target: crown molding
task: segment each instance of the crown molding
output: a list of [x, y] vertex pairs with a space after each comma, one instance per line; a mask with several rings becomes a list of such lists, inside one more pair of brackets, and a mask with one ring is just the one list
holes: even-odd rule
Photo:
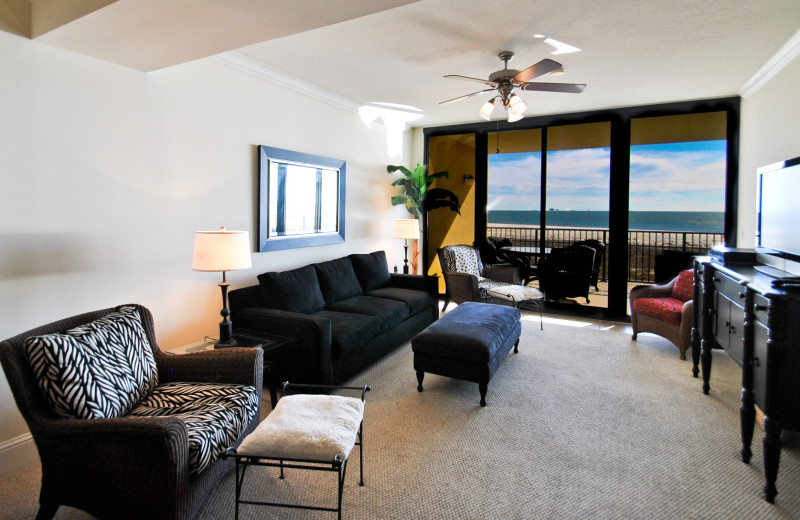
[[215, 61], [298, 92], [312, 97], [340, 108], [357, 114], [361, 105], [353, 101], [279, 70], [267, 66], [260, 62], [235, 51], [231, 51], [209, 57]]
[[768, 83], [771, 79], [781, 71], [800, 54], [800, 30], [798, 30], [742, 87], [739, 92], [743, 99], [753, 94]]

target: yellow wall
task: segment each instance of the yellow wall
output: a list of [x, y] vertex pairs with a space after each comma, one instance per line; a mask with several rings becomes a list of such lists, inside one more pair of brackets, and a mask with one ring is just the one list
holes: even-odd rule
[[[449, 171], [449, 178], [439, 178], [431, 187], [447, 189], [457, 195], [461, 205], [461, 216], [447, 208], [438, 208], [431, 211], [428, 216], [427, 244], [428, 250], [428, 274], [439, 275], [439, 291], [444, 293], [444, 282], [437, 256], [437, 249], [444, 245], [461, 244], [470, 244], [474, 243], [475, 199], [474, 181], [475, 171], [475, 134], [463, 134], [462, 135], [438, 136], [429, 138], [429, 172]], [[474, 180], [465, 180], [465, 175], [471, 175]]]

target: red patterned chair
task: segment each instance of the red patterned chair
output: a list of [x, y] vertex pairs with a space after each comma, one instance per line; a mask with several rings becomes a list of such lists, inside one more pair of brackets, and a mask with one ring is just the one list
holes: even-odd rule
[[686, 360], [686, 351], [691, 345], [691, 330], [693, 318], [693, 298], [694, 280], [693, 271], [689, 269], [682, 272], [666, 285], [642, 285], [634, 287], [630, 293], [631, 318], [633, 330], [632, 340], [636, 341], [639, 332], [649, 332], [662, 336], [676, 345], [680, 352], [680, 359]]

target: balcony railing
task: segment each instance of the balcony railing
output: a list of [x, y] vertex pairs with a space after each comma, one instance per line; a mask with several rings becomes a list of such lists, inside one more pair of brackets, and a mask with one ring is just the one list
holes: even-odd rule
[[[654, 273], [655, 257], [667, 250], [685, 251], [705, 255], [713, 245], [724, 243], [724, 235], [720, 233], [644, 230], [629, 230], [627, 239], [628, 247], [628, 282], [643, 283], [654, 283]], [[578, 241], [593, 239], [607, 245], [611, 237], [608, 229], [586, 228], [570, 228], [548, 227], [545, 238], [545, 248], [564, 247]], [[517, 246], [536, 246], [540, 244], [541, 229], [533, 226], [513, 226], [494, 224], [488, 224], [487, 235], [510, 239]], [[601, 278], [607, 281], [608, 247], [601, 268]]]

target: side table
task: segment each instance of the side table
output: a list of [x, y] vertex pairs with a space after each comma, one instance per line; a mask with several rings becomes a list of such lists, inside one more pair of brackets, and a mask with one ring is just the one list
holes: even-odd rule
[[[264, 353], [263, 382], [268, 386], [272, 408], [277, 404], [277, 388], [280, 383], [277, 372], [273, 369], [273, 365], [267, 353], [291, 343], [294, 339], [262, 332], [241, 329], [233, 332], [233, 337], [237, 342], [237, 346], [232, 348], [261, 348]], [[213, 350], [216, 342], [215, 338], [206, 337], [206, 338], [165, 351], [169, 354], [180, 355]]]

